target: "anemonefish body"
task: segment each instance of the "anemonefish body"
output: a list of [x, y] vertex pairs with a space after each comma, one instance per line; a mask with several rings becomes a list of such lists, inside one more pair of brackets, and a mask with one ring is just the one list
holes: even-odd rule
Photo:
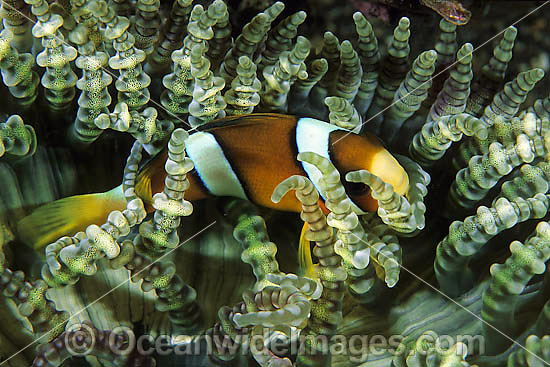
[[[308, 176], [318, 188], [320, 173], [314, 166], [296, 159], [299, 152], [315, 152], [331, 160], [340, 173], [347, 193], [352, 202], [354, 211], [361, 213], [377, 210], [377, 205], [366, 185], [348, 184], [343, 177], [347, 172], [362, 169], [368, 170], [393, 186], [396, 192], [403, 194], [408, 190], [409, 183], [407, 174], [397, 161], [380, 143], [376, 138], [357, 135], [333, 125], [311, 118], [302, 118], [278, 114], [251, 114], [251, 115], [227, 117], [202, 126], [197, 132], [192, 133], [186, 142], [186, 152], [194, 164], [194, 170], [187, 175], [190, 185], [184, 196], [186, 200], [195, 201], [212, 196], [230, 196], [249, 200], [259, 205], [283, 211], [300, 212], [301, 205], [294, 195], [286, 195], [278, 204], [271, 201], [272, 192], [280, 182], [293, 175]], [[80, 195], [66, 198], [44, 205], [18, 223], [18, 232], [23, 241], [40, 251], [48, 244], [63, 236], [84, 230], [88, 225], [104, 223], [109, 213], [114, 210], [123, 210], [126, 205], [121, 188], [116, 188], [106, 193]], [[148, 211], [152, 211], [152, 194], [163, 191], [166, 174], [164, 167], [167, 155], [166, 149], [146, 164], [138, 174], [135, 193], [144, 200]], [[324, 210], [323, 200], [319, 202]]]

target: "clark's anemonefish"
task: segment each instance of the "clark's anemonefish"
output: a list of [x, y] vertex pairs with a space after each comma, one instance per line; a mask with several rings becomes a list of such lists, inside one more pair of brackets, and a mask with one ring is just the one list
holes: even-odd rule
[[[226, 117], [204, 125], [191, 134], [186, 142], [186, 152], [194, 164], [194, 169], [188, 175], [190, 186], [185, 195], [185, 200], [194, 201], [213, 196], [230, 196], [245, 199], [262, 206], [283, 211], [300, 212], [301, 205], [294, 195], [287, 195], [278, 203], [271, 202], [271, 195], [278, 184], [292, 175], [308, 176], [317, 188], [320, 174], [314, 166], [296, 159], [299, 152], [314, 152], [330, 159], [340, 173], [346, 191], [353, 204], [354, 211], [358, 214], [377, 210], [377, 201], [373, 199], [366, 185], [349, 183], [344, 179], [346, 172], [366, 169], [392, 185], [397, 193], [405, 195], [409, 185], [408, 174], [375, 137], [357, 135], [333, 125], [311, 118], [267, 113]], [[85, 229], [88, 225], [104, 223], [112, 210], [124, 210], [126, 203], [120, 186], [104, 193], [80, 195], [61, 199], [40, 207], [18, 223], [18, 233], [24, 242], [39, 251], [62, 236], [74, 234]], [[167, 155], [167, 149], [148, 162], [138, 174], [135, 193], [144, 200], [148, 212], [152, 211], [152, 194], [163, 191], [166, 174], [164, 167]], [[321, 207], [326, 211], [321, 198]]]

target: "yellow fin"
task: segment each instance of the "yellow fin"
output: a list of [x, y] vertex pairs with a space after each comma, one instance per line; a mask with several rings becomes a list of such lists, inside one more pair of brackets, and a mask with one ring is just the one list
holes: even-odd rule
[[152, 188], [151, 179], [149, 175], [143, 174], [138, 176], [138, 179], [136, 184], [135, 189], [136, 194], [146, 202], [148, 203], [152, 203]]
[[305, 222], [302, 229], [299, 241], [298, 258], [298, 263], [300, 268], [305, 276], [314, 279], [318, 278], [317, 277], [311, 254], [311, 248], [310, 241], [307, 240], [305, 236], [308, 226], [307, 222]]
[[29, 215], [20, 220], [17, 225], [18, 237], [27, 245], [34, 248], [38, 252], [42, 253], [47, 245], [64, 236], [71, 236], [92, 224], [102, 225], [106, 220], [109, 213], [114, 210], [124, 210], [127, 202], [122, 194], [122, 185], [105, 193], [87, 194], [68, 197], [44, 205], [36, 209]]
[[[156, 181], [158, 185], [160, 171], [161, 172], [166, 172], [164, 167], [167, 157], [168, 159], [168, 151], [165, 149], [152, 158], [140, 171], [136, 179], [135, 191], [136, 195], [142, 199], [147, 204], [152, 204], [152, 181]], [[156, 190], [162, 191], [162, 187], [156, 187]], [[164, 185], [164, 177], [160, 180]]]

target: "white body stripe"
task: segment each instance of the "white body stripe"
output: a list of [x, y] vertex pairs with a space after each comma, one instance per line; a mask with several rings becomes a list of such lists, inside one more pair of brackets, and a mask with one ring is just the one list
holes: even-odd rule
[[[297, 148], [299, 153], [306, 152], [314, 152], [330, 160], [329, 151], [329, 134], [333, 131], [338, 130], [349, 131], [337, 126], [311, 118], [300, 118], [297, 123], [296, 132], [296, 140]], [[312, 182], [319, 192], [322, 197], [326, 200], [325, 194], [320, 188], [319, 181], [322, 176], [321, 172], [314, 166], [310, 163], [302, 162], [302, 166]], [[351, 208], [357, 214], [366, 214], [353, 202], [350, 198]]]
[[193, 162], [196, 170], [203, 183], [211, 194], [217, 196], [229, 196], [236, 197], [248, 200], [240, 181], [225, 156], [214, 135], [207, 132], [199, 132], [191, 134], [186, 142], [186, 150], [189, 157]]

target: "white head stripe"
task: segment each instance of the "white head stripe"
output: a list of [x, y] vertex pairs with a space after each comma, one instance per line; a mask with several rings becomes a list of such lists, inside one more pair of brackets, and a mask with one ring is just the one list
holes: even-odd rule
[[[297, 148], [299, 153], [306, 152], [314, 152], [330, 160], [329, 153], [329, 135], [332, 131], [339, 130], [347, 131], [347, 130], [331, 124], [311, 118], [300, 118], [297, 123], [296, 132], [296, 140]], [[319, 181], [322, 176], [321, 172], [314, 166], [310, 163], [302, 162], [302, 166], [310, 179], [325, 201], [326, 199], [325, 193], [320, 188]], [[366, 214], [353, 202], [350, 198], [351, 207], [354, 212], [358, 214]]]
[[191, 134], [186, 144], [186, 152], [193, 162], [196, 170], [203, 183], [211, 194], [217, 196], [230, 196], [244, 199], [248, 199], [239, 180], [225, 156], [215, 137], [211, 134], [206, 132], [199, 132]]

